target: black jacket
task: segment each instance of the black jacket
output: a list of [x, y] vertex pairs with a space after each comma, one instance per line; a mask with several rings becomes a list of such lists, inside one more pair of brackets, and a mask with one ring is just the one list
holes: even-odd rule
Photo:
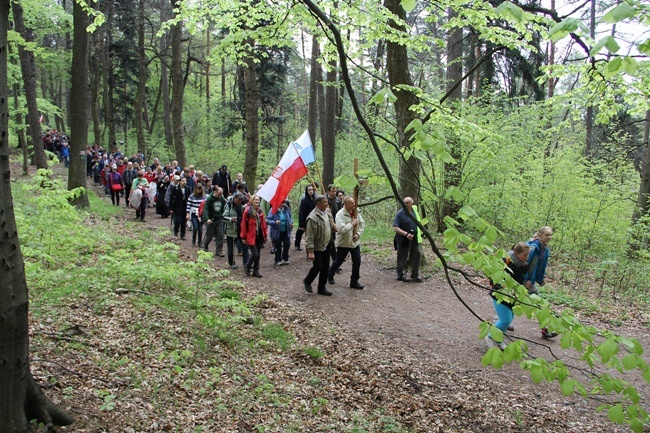
[[170, 196], [170, 210], [176, 215], [186, 215], [187, 201], [189, 197], [192, 193], [190, 189], [186, 184], [185, 188], [185, 192], [184, 196], [180, 185], [176, 186], [169, 186], [172, 190]]

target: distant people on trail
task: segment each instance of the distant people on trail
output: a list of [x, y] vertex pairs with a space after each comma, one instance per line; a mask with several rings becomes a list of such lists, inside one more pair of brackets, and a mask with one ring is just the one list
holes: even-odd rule
[[144, 177], [144, 170], [138, 170], [136, 178], [133, 182], [132, 187], [130, 200], [132, 200], [134, 192], [138, 190], [139, 200], [136, 205], [136, 219], [139, 218], [143, 223], [145, 220], [145, 215], [147, 206], [149, 183]]
[[162, 218], [169, 218], [169, 212], [165, 198], [167, 194], [167, 191], [170, 186], [169, 176], [165, 174], [162, 179], [158, 181], [156, 193], [157, 194], [156, 203], [156, 213]]
[[250, 254], [247, 262], [245, 266], [245, 275], [261, 278], [262, 276], [259, 271], [260, 265], [260, 251], [268, 236], [267, 227], [264, 214], [260, 207], [261, 197], [254, 195], [250, 198], [250, 202], [243, 211], [243, 218], [241, 224], [241, 236], [244, 243], [248, 246]]
[[125, 189], [124, 190], [126, 205], [129, 208], [129, 203], [132, 187], [133, 182], [137, 176], [137, 170], [134, 170], [133, 163], [129, 161], [126, 165], [126, 169], [124, 171], [122, 175]]
[[70, 163], [70, 150], [69, 145], [67, 141], [63, 141], [61, 147], [61, 157], [65, 167], [68, 168]]
[[223, 196], [223, 189], [216, 185], [212, 185], [212, 193], [206, 199], [204, 206], [202, 218], [206, 225], [206, 234], [203, 245], [204, 251], [209, 251], [209, 244], [214, 237], [216, 246], [214, 255], [217, 257], [224, 257], [223, 250], [223, 215], [227, 201]]
[[193, 176], [189, 167], [184, 167], [182, 177], [185, 177], [187, 184], [188, 187], [192, 190], [194, 190], [195, 184], [195, 180]]
[[305, 194], [300, 198], [298, 213], [298, 228], [296, 232], [294, 245], [296, 250], [301, 251], [301, 240], [306, 228], [306, 221], [308, 216], [315, 207], [316, 205], [315, 199], [316, 193], [314, 185], [310, 184], [305, 187]]
[[[504, 333], [509, 330], [514, 317], [513, 308], [516, 302], [516, 298], [512, 292], [504, 293], [504, 288], [498, 284], [491, 283], [490, 294], [498, 319], [493, 325]], [[518, 283], [523, 285], [525, 276], [528, 270], [528, 257], [530, 249], [526, 242], [518, 242], [511, 250], [507, 252], [507, 256], [504, 260], [508, 268], [513, 279]], [[484, 338], [489, 348], [494, 347], [498, 347], [503, 351], [506, 346], [505, 340], [499, 343], [493, 339], [490, 333]], [[498, 291], [507, 297], [499, 301], [494, 293]]]
[[121, 174], [117, 171], [117, 167], [118, 166], [114, 165], [111, 167], [111, 171], [108, 176], [108, 185], [110, 190], [111, 196], [111, 200], [114, 205], [119, 206], [120, 198], [124, 186]]
[[[419, 222], [420, 218], [419, 215], [411, 197], [405, 197], [404, 200], [408, 213], [401, 209], [397, 212], [393, 222], [393, 228], [396, 234], [395, 239], [395, 248], [397, 251], [397, 280], [404, 282], [415, 282], [419, 283], [423, 281], [419, 276], [419, 270], [421, 255], [421, 251], [420, 247], [421, 241], [421, 234], [415, 222], [410, 218], [409, 214], [413, 215]], [[410, 279], [406, 278], [406, 270], [409, 260], [411, 265], [411, 272]]]
[[274, 213], [272, 209], [267, 213], [267, 224], [269, 228], [271, 240], [274, 246], [275, 262], [276, 266], [289, 264], [289, 255], [291, 232], [293, 225], [293, 220], [291, 211], [288, 205], [288, 200], [285, 200]]
[[243, 179], [243, 174], [241, 173], [237, 173], [236, 178], [236, 180], [232, 183], [231, 188], [231, 190], [233, 193], [238, 191], [239, 189], [239, 185], [243, 185], [243, 188], [245, 193], [249, 193], [246, 183]]
[[364, 231], [365, 223], [357, 208], [353, 197], [349, 196], [344, 198], [344, 207], [337, 213], [335, 218], [337, 230], [335, 243], [337, 251], [337, 257], [331, 266], [328, 271], [328, 284], [335, 284], [334, 277], [335, 274], [345, 260], [348, 254], [351, 254], [352, 264], [352, 271], [349, 288], [361, 290], [365, 287], [359, 283], [360, 275], [361, 256], [360, 249], [360, 238]]
[[317, 195], [315, 199], [315, 206], [306, 219], [305, 238], [305, 248], [307, 252], [308, 260], [312, 261], [312, 266], [303, 282], [305, 290], [309, 293], [313, 292], [311, 284], [318, 277], [317, 293], [326, 296], [330, 296], [333, 294], [326, 288], [329, 265], [329, 244], [331, 236], [331, 226], [328, 213], [328, 204], [326, 195]]
[[199, 247], [202, 241], [203, 229], [203, 224], [201, 215], [199, 215], [199, 207], [206, 199], [205, 193], [202, 184], [197, 184], [194, 189], [187, 202], [187, 216], [192, 225], [192, 245], [195, 246], [198, 241]]
[[[550, 255], [550, 248], [548, 245], [552, 238], [553, 232], [551, 228], [547, 226], [542, 226], [536, 233], [532, 239], [527, 242], [530, 248], [528, 259], [528, 270], [524, 278], [524, 285], [530, 294], [538, 294], [539, 290], [536, 285], [545, 286], [545, 275]], [[543, 338], [552, 338], [558, 335], [554, 332], [549, 332], [545, 327], [541, 330]]]
[[174, 236], [178, 237], [180, 231], [180, 239], [185, 240], [187, 220], [187, 203], [192, 192], [187, 185], [185, 178], [180, 178], [179, 184], [173, 188], [170, 198], [170, 211], [173, 217], [173, 230]]
[[222, 165], [220, 169], [216, 171], [213, 177], [212, 182], [212, 186], [216, 185], [222, 188], [224, 198], [228, 198], [232, 193], [231, 189], [232, 181], [226, 165]]

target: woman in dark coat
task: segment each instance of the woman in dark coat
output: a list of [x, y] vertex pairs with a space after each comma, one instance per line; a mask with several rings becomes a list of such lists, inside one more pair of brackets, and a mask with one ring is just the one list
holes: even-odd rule
[[316, 206], [315, 198], [316, 196], [316, 189], [314, 185], [311, 184], [306, 186], [304, 194], [300, 201], [298, 214], [299, 226], [296, 232], [295, 241], [295, 250], [302, 250], [300, 243], [306, 227], [306, 221], [307, 217]]
[[167, 190], [169, 186], [169, 176], [165, 175], [162, 179], [158, 181], [157, 186], [156, 209], [156, 213], [160, 215], [162, 219], [163, 218], [169, 218], [169, 211], [165, 202], [165, 198]]

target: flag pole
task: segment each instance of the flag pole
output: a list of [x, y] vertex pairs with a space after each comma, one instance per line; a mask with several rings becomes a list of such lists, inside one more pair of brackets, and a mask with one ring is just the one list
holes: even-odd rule
[[317, 161], [315, 160], [314, 162], [317, 173], [320, 180], [322, 191], [322, 195], [326, 194], [324, 187], [325, 187], [323, 183], [322, 177], [321, 175]]
[[[353, 163], [353, 165], [354, 175], [357, 180], [357, 187], [356, 185], [353, 191], [353, 197], [355, 204], [355, 214], [356, 218], [359, 218], [358, 205], [358, 197], [359, 193], [358, 178], [359, 180], [358, 171], [358, 158], [354, 158]], [[357, 233], [358, 224], [353, 227], [353, 235], [356, 235]]]

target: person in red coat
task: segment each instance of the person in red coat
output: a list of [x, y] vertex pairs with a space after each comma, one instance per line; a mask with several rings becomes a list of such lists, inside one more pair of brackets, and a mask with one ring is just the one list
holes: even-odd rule
[[260, 250], [267, 239], [267, 228], [264, 213], [259, 207], [261, 200], [259, 196], [255, 195], [250, 198], [250, 203], [244, 210], [240, 230], [242, 241], [248, 245], [250, 253], [249, 259], [245, 266], [245, 274], [251, 276], [251, 268], [253, 269], [252, 276], [259, 278], [263, 277], [259, 274]]

